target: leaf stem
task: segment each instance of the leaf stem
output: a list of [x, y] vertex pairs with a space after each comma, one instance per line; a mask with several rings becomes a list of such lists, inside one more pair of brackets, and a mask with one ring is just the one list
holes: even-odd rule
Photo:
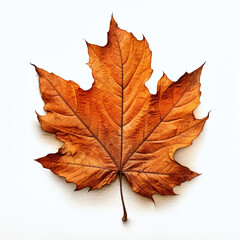
[[123, 209], [123, 214], [122, 221], [127, 221], [127, 212], [125, 206], [123, 195], [122, 188], [122, 172], [121, 170], [119, 176], [120, 186], [120, 190], [121, 198]]

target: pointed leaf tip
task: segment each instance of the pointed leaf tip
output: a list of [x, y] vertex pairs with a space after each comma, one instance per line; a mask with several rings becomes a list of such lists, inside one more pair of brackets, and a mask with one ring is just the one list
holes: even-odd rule
[[198, 70], [202, 71], [203, 68], [206, 63], [206, 61], [196, 70]]
[[111, 28], [112, 27], [118, 27], [118, 25], [113, 16], [113, 14], [112, 14], [110, 22], [110, 30]]
[[40, 72], [41, 69], [39, 68], [34, 64], [30, 63], [35, 69], [35, 70], [38, 74], [40, 76], [41, 75]]
[[35, 69], [37, 72], [37, 68], [38, 69], [36, 65], [30, 62], [30, 66], [31, 64]]

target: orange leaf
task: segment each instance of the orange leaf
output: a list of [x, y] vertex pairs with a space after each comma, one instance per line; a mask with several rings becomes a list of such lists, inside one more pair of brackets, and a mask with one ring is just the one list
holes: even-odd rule
[[82, 90], [74, 81], [67, 81], [56, 75], [39, 68], [35, 67], [39, 77], [40, 88], [45, 105], [44, 110], [48, 113], [44, 116], [38, 115], [38, 120], [45, 131], [56, 134], [57, 139], [64, 143], [57, 153], [48, 155], [37, 160], [45, 167], [60, 176], [66, 178], [66, 182], [74, 182], [77, 186], [77, 190], [87, 187], [91, 189], [96, 189], [113, 182], [119, 174], [121, 196], [124, 213], [122, 220], [127, 220], [127, 214], [123, 198], [122, 187], [122, 175], [124, 175], [134, 191], [153, 200], [152, 195], [158, 193], [163, 195], [174, 194], [173, 187], [193, 178], [198, 174], [176, 162], [173, 155], [177, 149], [191, 145], [193, 141], [200, 133], [208, 116], [202, 119], [196, 119], [193, 114], [193, 110], [200, 104], [200, 77], [202, 66], [190, 74], [186, 72], [178, 81], [173, 82], [164, 74], [158, 82], [157, 91], [155, 95], [150, 94], [145, 84], [152, 74], [151, 63], [151, 52], [145, 37], [140, 42], [132, 34], [120, 29], [112, 17], [108, 34], [107, 46], [102, 47], [87, 43], [90, 60], [88, 64], [92, 70], [93, 76], [95, 80], [91, 89], [87, 91]]

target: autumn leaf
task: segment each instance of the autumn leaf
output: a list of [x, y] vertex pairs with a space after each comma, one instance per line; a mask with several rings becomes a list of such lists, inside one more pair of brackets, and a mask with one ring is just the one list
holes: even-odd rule
[[153, 200], [152, 195], [156, 193], [163, 195], [174, 195], [173, 188], [199, 175], [174, 160], [174, 153], [179, 149], [191, 145], [193, 140], [200, 134], [208, 117], [201, 119], [196, 119], [193, 114], [193, 110], [200, 104], [200, 77], [202, 66], [191, 73], [185, 73], [178, 81], [173, 82], [164, 74], [158, 82], [156, 94], [150, 94], [145, 84], [152, 74], [151, 63], [151, 52], [145, 38], [139, 41], [132, 34], [120, 29], [112, 17], [106, 46], [102, 47], [88, 43], [89, 63], [95, 81], [90, 89], [85, 91], [72, 81], [67, 81], [56, 75], [34, 66], [39, 76], [40, 90], [45, 103], [44, 110], [48, 113], [43, 116], [38, 115], [38, 119], [43, 129], [50, 133], [56, 134], [57, 139], [63, 142], [63, 146], [56, 153], [37, 159], [42, 165], [58, 175], [65, 178], [67, 182], [76, 183], [76, 191], [86, 187], [92, 189], [99, 189], [115, 180], [119, 175], [121, 197], [123, 208], [123, 220], [127, 220], [127, 214], [124, 202], [122, 188], [122, 179], [123, 175], [136, 193]]

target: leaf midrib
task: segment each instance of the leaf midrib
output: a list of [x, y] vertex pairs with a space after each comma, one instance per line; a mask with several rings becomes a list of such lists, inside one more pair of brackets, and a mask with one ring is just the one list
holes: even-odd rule
[[118, 171], [113, 169], [101, 167], [99, 166], [89, 165], [77, 163], [73, 163], [65, 162], [67, 163], [63, 162], [49, 161], [45, 160], [45, 162], [53, 163], [58, 164], [68, 165], [79, 166], [92, 168], [96, 168], [104, 170], [109, 171], [117, 172]]
[[120, 45], [120, 43], [118, 39], [117, 34], [116, 35], [119, 51], [121, 64], [122, 80], [122, 86], [121, 84], [122, 91], [121, 112], [121, 138], [120, 155], [120, 163], [119, 170], [121, 175], [122, 169], [122, 165], [123, 149], [123, 116], [124, 106], [123, 108], [124, 102], [124, 89], [123, 84], [124, 86], [124, 81], [123, 64], [122, 55]]

